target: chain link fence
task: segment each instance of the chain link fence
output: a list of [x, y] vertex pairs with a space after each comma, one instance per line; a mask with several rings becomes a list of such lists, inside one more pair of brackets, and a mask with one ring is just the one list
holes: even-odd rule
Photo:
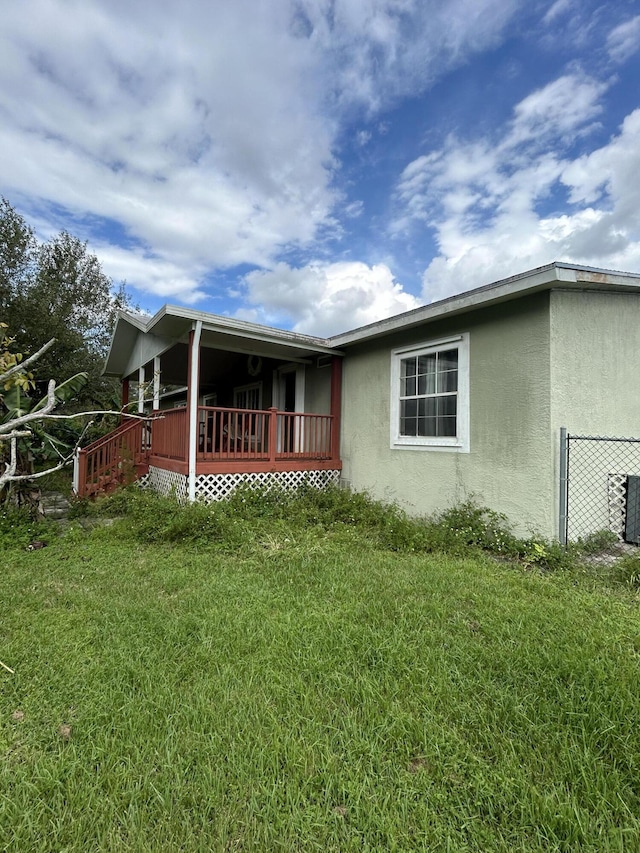
[[600, 436], [570, 435], [562, 428], [560, 452], [560, 538], [564, 543], [586, 537], [604, 530], [613, 532], [619, 540], [640, 545], [640, 438], [619, 438]]

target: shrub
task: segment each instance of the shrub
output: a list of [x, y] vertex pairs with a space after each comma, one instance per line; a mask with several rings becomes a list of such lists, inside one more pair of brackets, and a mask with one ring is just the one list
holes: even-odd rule
[[618, 544], [618, 538], [615, 533], [607, 529], [604, 529], [594, 532], [583, 538], [578, 539], [576, 543], [577, 548], [582, 554], [593, 555], [600, 554], [611, 550], [614, 546]]
[[525, 567], [552, 570], [570, 567], [574, 563], [573, 551], [539, 538], [519, 539], [512, 532], [505, 516], [469, 500], [430, 518], [413, 518], [399, 506], [374, 500], [366, 493], [352, 492], [333, 486], [320, 490], [305, 484], [296, 490], [256, 487], [245, 484], [237, 488], [227, 500], [213, 503], [180, 504], [173, 496], [166, 497], [132, 486], [120, 489], [111, 496], [92, 502], [76, 502], [74, 512], [122, 517], [123, 521], [117, 528], [120, 534], [146, 542], [190, 543], [225, 549], [233, 549], [267, 538], [276, 526], [294, 535], [315, 527], [321, 536], [340, 536], [342, 531], [360, 537], [363, 544], [400, 552], [426, 553], [436, 551], [465, 555], [472, 551], [483, 551], [496, 556], [520, 561]]
[[616, 579], [627, 585], [633, 589], [640, 589], [640, 554], [632, 554], [624, 556], [616, 565], [615, 572]]
[[511, 531], [505, 515], [478, 505], [474, 500], [468, 500], [432, 517], [431, 523], [442, 550], [459, 551], [461, 547], [466, 548], [473, 547], [493, 553], [508, 556], [516, 556], [519, 552], [518, 541]]

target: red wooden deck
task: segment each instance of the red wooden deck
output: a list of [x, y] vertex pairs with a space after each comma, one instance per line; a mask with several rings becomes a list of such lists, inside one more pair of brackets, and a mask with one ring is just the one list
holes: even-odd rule
[[[324, 414], [282, 412], [274, 408], [267, 410], [234, 409], [215, 407], [198, 407], [196, 458], [196, 474], [247, 473], [340, 469], [339, 446], [335, 416]], [[154, 413], [148, 420], [128, 419], [115, 431], [79, 452], [77, 493], [81, 496], [108, 490], [118, 483], [133, 479], [148, 469], [149, 465], [187, 475], [189, 468], [189, 429], [188, 408], [183, 407]]]

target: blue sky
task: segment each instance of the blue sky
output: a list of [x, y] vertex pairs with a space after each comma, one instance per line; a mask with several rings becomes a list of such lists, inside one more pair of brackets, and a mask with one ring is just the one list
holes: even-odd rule
[[589, 0], [245, 0], [24, 0], [4, 5], [0, 45], [0, 190], [44, 238], [63, 228], [87, 240], [114, 281], [125, 280], [136, 303], [152, 313], [166, 301], [324, 336], [360, 325], [556, 260], [638, 272], [640, 263], [640, 1], [600, 3]]

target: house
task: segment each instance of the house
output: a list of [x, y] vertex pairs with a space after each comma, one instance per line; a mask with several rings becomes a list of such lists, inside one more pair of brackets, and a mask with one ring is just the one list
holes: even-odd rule
[[[317, 486], [340, 480], [381, 500], [396, 501], [415, 514], [428, 514], [474, 495], [479, 502], [507, 515], [521, 533], [533, 528], [546, 536], [562, 536], [561, 432], [632, 437], [640, 433], [640, 275], [555, 263], [324, 340], [167, 305], [151, 319], [120, 313], [104, 371], [123, 380], [123, 402], [127, 402], [130, 379], [151, 387], [152, 409], [162, 415], [143, 429], [140, 421], [120, 427], [121, 433], [137, 429], [138, 437], [127, 450], [138, 471], [155, 488], [194, 498], [222, 498], [241, 481], [295, 483], [308, 479]], [[87, 450], [79, 477], [79, 491], [97, 489], [121, 451], [105, 452], [102, 462], [89, 462]], [[187, 388], [180, 405], [162, 410], [162, 387]], [[146, 410], [141, 390], [138, 411]]]

